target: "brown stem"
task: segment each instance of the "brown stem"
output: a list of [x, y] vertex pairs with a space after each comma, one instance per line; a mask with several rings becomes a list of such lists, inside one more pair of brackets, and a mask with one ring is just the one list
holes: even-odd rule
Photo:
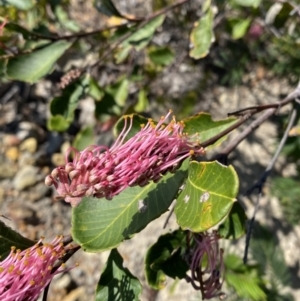
[[[110, 46], [94, 64], [86, 66], [81, 70], [79, 70], [79, 73], [82, 74], [87, 71], [92, 69], [102, 63], [105, 58], [106, 58], [114, 52], [114, 50], [118, 48], [121, 44], [138, 30], [144, 26], [148, 23], [153, 19], [161, 15], [165, 14], [169, 11], [177, 7], [186, 3], [191, 0], [181, 0], [177, 2], [160, 10], [153, 14], [143, 19], [143, 21], [138, 24], [136, 30], [131, 32], [129, 32], [121, 37], [120, 38], [115, 44]], [[65, 77], [62, 77], [62, 81], [63, 79]]]
[[148, 22], [154, 18], [160, 15], [165, 14], [176, 7], [181, 5], [191, 0], [181, 0], [177, 2], [158, 11], [149, 16], [142, 18], [130, 18], [126, 16], [121, 16], [128, 21], [122, 24], [107, 26], [94, 30], [86, 32], [82, 32], [61, 36], [56, 36], [46, 35], [34, 32], [30, 32], [32, 36], [41, 39], [52, 40], [50, 41], [66, 40], [82, 38], [94, 35], [106, 31], [123, 27], [128, 25], [130, 21], [131, 22], [133, 23], [144, 22]]
[[265, 171], [259, 180], [249, 189], [248, 190], [246, 194], [249, 195], [256, 189], [258, 190], [257, 200], [252, 218], [251, 218], [246, 237], [246, 242], [243, 260], [244, 264], [246, 264], [247, 263], [248, 253], [250, 242], [252, 232], [256, 215], [257, 211], [258, 211], [260, 199], [262, 195], [262, 193], [263, 187], [274, 166], [281, 151], [284, 146], [286, 141], [288, 137], [289, 132], [293, 125], [296, 119], [297, 112], [295, 108], [294, 108], [291, 113], [289, 118], [289, 122], [284, 134], [276, 151]]
[[98, 29], [86, 32], [78, 32], [78, 33], [61, 36], [51, 36], [38, 33], [32, 32], [32, 36], [34, 36], [37, 38], [49, 40], [53, 41], [66, 40], [82, 38], [98, 34], [102, 32], [111, 30], [121, 28], [128, 25], [128, 22], [124, 22], [126, 23], [108, 26], [103, 27]]
[[84, 71], [85, 71], [90, 68], [94, 68], [96, 66], [108, 56], [121, 44], [138, 30], [144, 26], [148, 23], [153, 19], [161, 15], [165, 14], [176, 7], [188, 2], [189, 0], [180, 0], [172, 5], [160, 10], [144, 19], [137, 27], [135, 31], [131, 32], [129, 32], [123, 36], [118, 40], [116, 44], [111, 47], [109, 47], [99, 59], [96, 63], [91, 66], [86, 67]]
[[254, 121], [243, 131], [222, 150], [219, 154], [219, 156], [227, 155], [238, 146], [239, 143], [246, 137], [255, 129], [261, 125], [264, 121], [274, 114], [277, 110], [286, 105], [290, 103], [300, 96], [300, 81], [298, 86], [286, 97], [281, 101], [274, 104], [257, 106], [245, 108], [228, 114], [228, 116], [239, 115], [240, 119], [234, 124], [220, 133], [213, 137], [201, 143], [201, 146], [206, 147], [213, 144], [218, 140], [237, 128], [247, 120], [251, 117], [260, 112], [266, 110], [263, 115], [258, 118]]

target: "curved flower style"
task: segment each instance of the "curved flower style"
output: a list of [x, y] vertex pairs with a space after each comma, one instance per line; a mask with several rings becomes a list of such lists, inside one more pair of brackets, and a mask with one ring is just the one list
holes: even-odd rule
[[[67, 202], [70, 202], [72, 206], [78, 206], [83, 196], [94, 196], [98, 198], [106, 197], [109, 200], [129, 186], [143, 186], [149, 183], [149, 181], [158, 181], [165, 173], [175, 171], [181, 161], [195, 153], [203, 155], [204, 151], [200, 146], [198, 142], [192, 142], [190, 138], [183, 132], [184, 126], [183, 122], [176, 122], [174, 117], [168, 125], [163, 124], [171, 114], [171, 110], [166, 116], [161, 118], [156, 126], [150, 118], [147, 124], [142, 126], [141, 130], [135, 135], [125, 142], [126, 137], [132, 128], [132, 116], [125, 117], [125, 123], [124, 128], [115, 142], [110, 149], [104, 146], [91, 146], [81, 152], [79, 152], [73, 148], [69, 149], [66, 155], [66, 165], [55, 168], [50, 175], [47, 176], [45, 182], [48, 186], [54, 185], [58, 193], [58, 198], [63, 199]], [[72, 162], [69, 162], [68, 158], [71, 151], [75, 154]], [[130, 123], [127, 128], [128, 118], [130, 119]]]
[[189, 279], [194, 288], [201, 291], [202, 295], [202, 299], [210, 299], [215, 297], [224, 298], [224, 293], [220, 292], [224, 279], [224, 270], [223, 253], [223, 249], [219, 249], [218, 243], [219, 237], [218, 233], [215, 231], [211, 233], [204, 233], [194, 234], [194, 237], [196, 244], [193, 250], [191, 251], [192, 255], [190, 262], [189, 261], [191, 272], [191, 278]]
[[62, 242], [63, 236], [58, 236], [49, 244], [41, 244], [42, 239], [40, 240], [32, 247], [22, 251], [12, 246], [11, 251], [7, 258], [0, 262], [0, 301], [36, 301], [42, 291], [50, 282], [55, 275], [64, 271], [64, 265], [61, 265], [57, 270], [52, 271], [53, 266], [65, 253], [66, 248]]

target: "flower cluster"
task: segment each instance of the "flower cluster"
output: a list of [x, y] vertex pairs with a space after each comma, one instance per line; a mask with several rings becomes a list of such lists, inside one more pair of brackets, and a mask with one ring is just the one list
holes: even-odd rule
[[23, 251], [12, 247], [10, 253], [7, 258], [0, 262], [0, 301], [36, 301], [42, 291], [50, 282], [55, 275], [64, 271], [64, 265], [59, 266], [54, 272], [53, 268], [54, 264], [65, 254], [66, 250], [62, 242], [63, 236], [58, 236], [49, 244], [41, 244], [42, 239], [37, 242], [34, 246]]
[[[156, 124], [150, 119], [146, 125], [142, 125], [141, 130], [135, 135], [126, 141], [126, 139], [132, 127], [132, 116], [125, 117], [125, 123], [124, 128], [115, 142], [110, 149], [104, 146], [91, 146], [80, 153], [72, 147], [66, 154], [66, 165], [55, 168], [50, 175], [47, 176], [45, 182], [48, 186], [54, 185], [58, 193], [58, 198], [63, 199], [67, 202], [76, 207], [84, 196], [94, 196], [98, 198], [104, 197], [109, 200], [129, 186], [143, 186], [147, 184], [151, 181], [157, 182], [165, 173], [174, 171], [184, 159], [195, 153], [198, 154], [203, 154], [203, 148], [200, 147], [198, 142], [193, 142], [187, 135], [183, 133], [184, 125], [182, 122], [176, 122], [174, 117], [168, 125], [164, 124], [170, 115], [171, 111]], [[69, 155], [73, 152], [73, 161], [69, 162]]]
[[223, 283], [224, 277], [223, 249], [219, 249], [218, 243], [219, 237], [218, 233], [215, 231], [211, 233], [202, 233], [194, 234], [195, 243], [195, 247], [191, 251], [192, 256], [189, 261], [191, 272], [191, 278], [189, 279], [194, 288], [201, 291], [202, 295], [202, 299], [210, 299], [219, 296], [220, 299], [224, 298], [224, 294], [220, 291]]

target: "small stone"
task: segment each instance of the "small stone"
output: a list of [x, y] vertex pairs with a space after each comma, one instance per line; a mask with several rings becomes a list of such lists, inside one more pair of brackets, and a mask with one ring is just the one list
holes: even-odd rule
[[85, 289], [82, 287], [78, 287], [70, 292], [67, 296], [62, 299], [62, 301], [86, 301]]
[[65, 164], [65, 156], [63, 154], [59, 153], [54, 153], [51, 158], [52, 163], [56, 166], [66, 165]]
[[63, 136], [60, 134], [56, 132], [50, 132], [47, 138], [46, 152], [49, 156], [50, 155], [56, 152], [59, 152], [59, 150], [64, 140]]
[[33, 124], [29, 122], [24, 121], [19, 123], [19, 128], [17, 133], [17, 137], [21, 140], [23, 140], [28, 137], [30, 133], [33, 129]]
[[4, 199], [5, 191], [3, 187], [0, 187], [0, 203], [1, 205]]
[[37, 149], [37, 146], [38, 144], [36, 139], [32, 137], [26, 139], [21, 143], [20, 148], [20, 150], [23, 151], [27, 151], [31, 153], [35, 153]]
[[60, 277], [60, 278], [55, 281], [55, 289], [60, 289], [67, 288], [71, 283], [71, 276], [69, 274], [65, 274]]
[[50, 189], [50, 188], [43, 183], [39, 183], [33, 187], [34, 188], [30, 190], [28, 201], [35, 202], [40, 200], [49, 193]]
[[18, 163], [20, 167], [27, 166], [27, 165], [31, 166], [35, 164], [35, 159], [32, 155], [31, 153], [27, 152], [21, 152]]
[[0, 179], [11, 178], [16, 174], [17, 170], [17, 166], [12, 164], [6, 163], [2, 163], [4, 164], [0, 164]]
[[263, 79], [266, 75], [266, 71], [264, 67], [262, 66], [258, 66], [256, 70], [256, 76], [258, 80], [259, 80]]
[[4, 146], [10, 147], [12, 146], [16, 146], [20, 144], [20, 140], [16, 135], [9, 134], [5, 135], [2, 139], [2, 142]]
[[64, 154], [68, 151], [67, 150], [71, 147], [71, 145], [69, 141], [65, 141], [61, 146], [61, 153]]
[[24, 203], [21, 205], [17, 203], [13, 203], [10, 207], [8, 213], [7, 217], [8, 217], [12, 220], [22, 220], [23, 223], [25, 221], [23, 220], [27, 220], [31, 219], [34, 214], [34, 212], [31, 208], [27, 207]]
[[14, 161], [14, 162], [18, 160], [19, 156], [19, 151], [17, 147], [15, 146], [11, 146], [13, 147], [9, 147], [6, 151], [5, 154], [6, 158], [7, 158], [12, 161]]
[[36, 184], [39, 179], [38, 174], [38, 168], [37, 168], [33, 166], [25, 166], [19, 170], [16, 175], [13, 181], [13, 186], [15, 189], [20, 191], [35, 184]]

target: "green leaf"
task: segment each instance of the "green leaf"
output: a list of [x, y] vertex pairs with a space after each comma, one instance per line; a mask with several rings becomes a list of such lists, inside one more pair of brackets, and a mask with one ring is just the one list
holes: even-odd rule
[[213, 20], [214, 16], [212, 7], [210, 7], [204, 15], [200, 18], [198, 22], [196, 22], [192, 31], [190, 35], [190, 40], [193, 46], [189, 53], [190, 56], [195, 59], [199, 59], [205, 57], [209, 52], [210, 47], [212, 43], [213, 43], [215, 39], [213, 29]]
[[115, 55], [114, 56], [116, 60], [116, 64], [119, 64], [123, 62], [128, 56], [132, 48], [130, 45], [126, 45], [123, 49], [122, 47], [121, 50], [117, 51]]
[[[300, 181], [289, 177], [290, 178], [281, 177], [277, 177], [272, 179], [271, 186], [271, 190], [272, 194], [278, 197], [281, 205], [281, 208], [286, 219], [290, 223], [296, 225], [299, 223], [300, 209], [299, 197], [300, 193]], [[297, 153], [299, 154], [299, 150]]]
[[34, 37], [34, 34], [25, 28], [16, 23], [12, 23], [10, 22], [5, 25], [5, 29], [8, 30], [13, 31], [19, 33], [23, 35], [24, 39], [30, 39]]
[[24, 237], [7, 226], [1, 220], [0, 222], [0, 254], [1, 260], [5, 259], [10, 252], [11, 251], [11, 247], [15, 247], [18, 249], [24, 250], [28, 248], [29, 248], [35, 244], [35, 242], [28, 239]]
[[122, 108], [125, 104], [128, 96], [129, 90], [129, 80], [126, 78], [124, 78], [119, 81], [106, 89], [107, 93], [109, 93], [114, 99], [117, 105], [118, 105]]
[[50, 111], [52, 115], [47, 123], [48, 129], [58, 131], [64, 131], [68, 129], [74, 118], [74, 112], [78, 105], [80, 98], [86, 93], [86, 89], [88, 89], [90, 77], [87, 75], [75, 81], [64, 89], [61, 96], [55, 97], [51, 102], [50, 107]]
[[185, 241], [186, 235], [183, 231], [177, 230], [172, 233], [169, 233], [159, 237], [158, 241], [149, 248], [146, 255], [145, 260], [145, 273], [148, 283], [152, 288], [157, 289], [161, 289], [165, 287], [166, 283], [166, 275], [173, 278], [177, 278], [181, 279], [184, 278], [189, 268], [186, 262], [183, 258], [182, 245], [185, 245]]
[[95, 105], [96, 107], [95, 112], [95, 116], [98, 120], [102, 122], [106, 122], [110, 119], [115, 115], [120, 115], [121, 111], [120, 107], [116, 104], [114, 97], [98, 84], [96, 80], [92, 77], [90, 80], [89, 90], [88, 92], [91, 97], [95, 100]]
[[238, 39], [242, 38], [246, 34], [251, 22], [251, 19], [249, 18], [245, 19], [233, 19], [229, 21], [231, 25], [232, 29], [232, 38], [234, 39]]
[[135, 32], [122, 43], [122, 47], [129, 45], [133, 46], [137, 51], [139, 51], [143, 49], [149, 43], [157, 28], [162, 25], [165, 17], [164, 14], [153, 19], [140, 29]]
[[110, 17], [112, 16], [123, 17], [119, 11], [117, 9], [114, 4], [111, 0], [94, 0], [94, 4], [97, 10], [102, 13]]
[[104, 97], [105, 91], [100, 87], [95, 79], [91, 77], [90, 79], [89, 90], [88, 92], [91, 97], [95, 99], [93, 100], [100, 101]]
[[236, 202], [235, 202], [229, 214], [224, 223], [219, 226], [219, 234], [225, 238], [228, 239], [237, 239], [246, 233], [246, 222], [247, 218], [244, 210], [240, 203]]
[[125, 125], [125, 121], [126, 119], [127, 128], [130, 122], [129, 118], [132, 118], [132, 125], [130, 130], [126, 137], [126, 140], [130, 139], [132, 137], [136, 134], [141, 130], [141, 126], [146, 125], [148, 122], [148, 118], [146, 118], [140, 115], [136, 114], [131, 114], [133, 115], [123, 115], [115, 124], [113, 132], [115, 137], [118, 137], [119, 135], [122, 131]]
[[209, 229], [223, 220], [228, 215], [233, 204], [236, 200], [236, 196], [238, 192], [239, 181], [236, 172], [232, 166], [225, 166], [217, 162], [199, 162], [194, 161], [190, 162], [188, 178], [184, 188], [178, 197], [174, 211], [176, 215], [178, 224], [184, 229], [187, 229], [193, 232], [202, 232]]
[[[5, 77], [6, 75], [6, 71], [7, 59], [0, 59], [0, 77]], [[1, 53], [1, 49], [0, 51]]]
[[24, 10], [28, 10], [32, 8], [34, 6], [35, 2], [34, 0], [0, 0], [0, 6], [13, 6], [17, 8], [17, 9]]
[[291, 277], [288, 267], [285, 262], [283, 250], [279, 247], [273, 232], [261, 226], [257, 223], [254, 228], [253, 235], [250, 242], [250, 247], [251, 253], [255, 261], [257, 261], [261, 269], [261, 273], [265, 275], [270, 285], [275, 291], [276, 289], [280, 292], [281, 288], [288, 285], [291, 285]]
[[99, 120], [103, 122], [107, 122], [106, 121], [111, 119], [113, 115], [114, 116], [119, 116], [121, 113], [121, 109], [116, 103], [114, 97], [110, 94], [106, 92], [104, 92], [104, 94], [100, 101], [96, 101], [95, 103], [96, 107], [95, 112], [95, 117]]
[[[281, 29], [283, 28], [290, 18], [291, 17], [291, 13], [294, 9], [293, 5], [291, 3], [287, 2], [285, 3], [283, 3], [281, 8], [275, 17], [274, 23], [273, 23], [276, 28]], [[271, 9], [270, 7], [269, 12]], [[278, 2], [277, 4], [279, 4]]]
[[55, 15], [62, 26], [67, 29], [74, 32], [78, 32], [80, 29], [79, 25], [77, 23], [70, 19], [69, 18], [68, 14], [64, 8], [60, 5], [56, 5], [54, 11]]
[[268, 299], [265, 293], [261, 288], [262, 284], [261, 278], [258, 275], [256, 266], [248, 266], [244, 265], [242, 261], [238, 256], [232, 254], [228, 254], [225, 258], [224, 262], [226, 270], [225, 276], [225, 280], [227, 285], [233, 287], [240, 298], [246, 298], [255, 301], [264, 301]]
[[174, 58], [174, 54], [172, 50], [168, 47], [154, 47], [156, 48], [151, 48], [148, 53], [150, 59], [154, 64], [166, 66], [173, 62]]
[[65, 131], [69, 128], [70, 124], [70, 121], [65, 119], [62, 115], [57, 115], [55, 116], [51, 116], [47, 121], [47, 128], [51, 131], [57, 131], [61, 132]]
[[140, 300], [139, 297], [142, 291], [141, 285], [138, 279], [134, 276], [131, 273], [128, 269], [123, 267], [123, 259], [120, 255], [116, 249], [115, 249], [110, 252], [108, 260], [99, 280], [96, 291], [95, 301], [113, 301], [117, 300], [124, 301], [136, 301]]
[[238, 5], [248, 7], [252, 7], [257, 8], [260, 4], [261, 0], [231, 0], [231, 3], [235, 5]]
[[128, 188], [108, 202], [106, 199], [88, 198], [84, 198], [78, 207], [73, 208], [72, 215], [72, 233], [73, 239], [87, 251], [92, 252], [98, 252], [113, 248], [120, 244], [123, 240], [131, 237], [136, 233], [142, 230], [149, 223], [166, 211], [174, 199], [180, 186], [186, 176], [187, 163], [183, 163], [182, 167], [174, 174], [169, 173], [161, 179], [159, 183], [151, 183], [144, 187], [132, 187]]
[[[193, 139], [198, 141], [203, 142], [213, 137], [219, 133], [225, 130], [231, 126], [236, 122], [236, 117], [231, 117], [223, 120], [213, 121], [210, 114], [202, 112], [189, 118], [187, 118], [182, 120], [185, 125], [184, 132], [193, 137]], [[226, 137], [224, 137], [217, 141], [212, 147], [216, 146], [226, 139]]]
[[143, 89], [141, 89], [138, 94], [138, 100], [134, 107], [134, 110], [137, 112], [144, 112], [148, 106], [149, 105], [149, 101], [148, 100], [146, 91]]
[[17, 56], [9, 59], [7, 65], [7, 76], [11, 79], [23, 81], [31, 83], [38, 81], [41, 78], [49, 73], [52, 69], [54, 64], [61, 56], [61, 55], [73, 44], [65, 41], [58, 41], [51, 44], [40, 49], [36, 49], [29, 53]]
[[95, 143], [95, 139], [93, 127], [89, 126], [79, 131], [76, 136], [74, 140], [73, 145], [77, 150], [81, 151], [83, 150], [90, 145], [92, 145]]
[[202, 4], [202, 13], [204, 13], [210, 8], [211, 4], [211, 0], [205, 0]]

